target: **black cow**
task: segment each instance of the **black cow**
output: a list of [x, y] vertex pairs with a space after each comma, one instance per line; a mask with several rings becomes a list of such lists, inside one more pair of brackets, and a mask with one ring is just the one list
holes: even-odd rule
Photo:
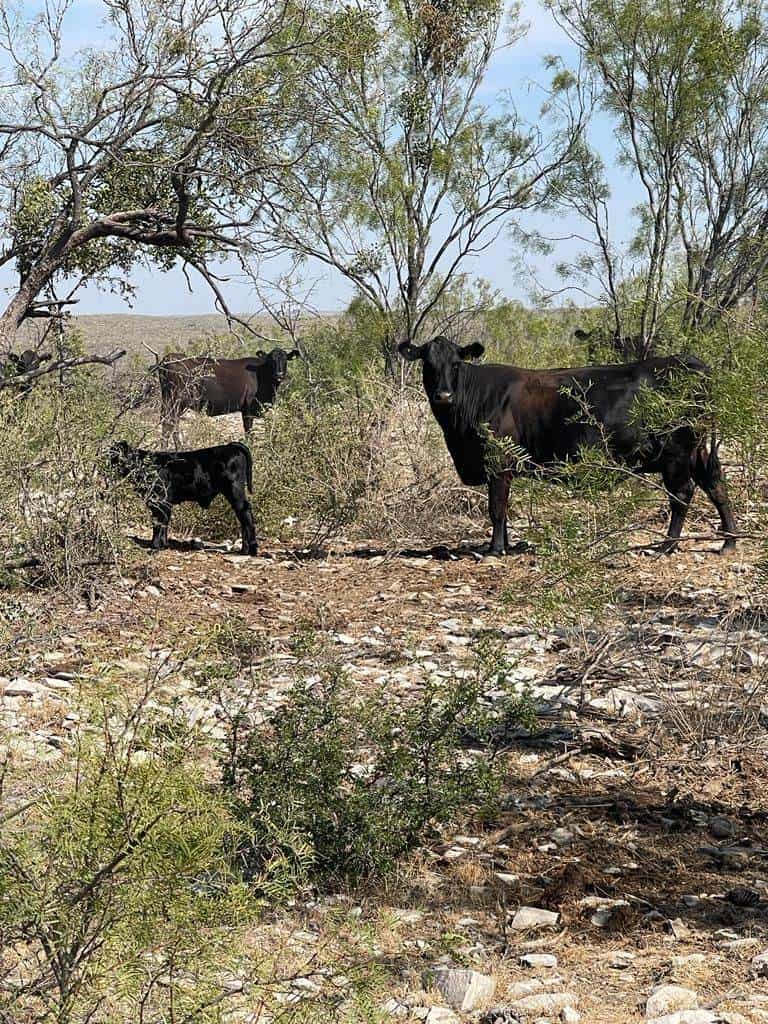
[[252, 456], [246, 445], [240, 441], [192, 451], [157, 452], [134, 448], [124, 440], [112, 446], [109, 452], [110, 463], [118, 475], [129, 480], [148, 506], [153, 522], [152, 550], [158, 550], [167, 546], [167, 535], [173, 506], [189, 500], [207, 509], [218, 495], [223, 495], [232, 507], [241, 525], [243, 554], [256, 555], [258, 550], [251, 506], [246, 493], [252, 489]]
[[242, 416], [244, 431], [248, 435], [255, 418], [261, 415], [274, 402], [278, 389], [287, 376], [288, 362], [301, 354], [297, 349], [288, 352], [277, 348], [266, 354], [262, 351], [242, 359], [220, 359], [206, 356], [189, 357], [173, 354], [157, 365], [161, 394], [161, 419], [163, 443], [167, 441], [168, 435], [172, 430], [176, 447], [179, 445], [178, 422], [182, 413], [190, 408], [215, 416], [239, 412]]
[[[716, 447], [707, 448], [704, 438], [687, 425], [669, 424], [669, 428], [649, 433], [632, 411], [641, 386], [660, 390], [675, 372], [707, 375], [707, 365], [693, 356], [662, 357], [634, 363], [547, 370], [528, 370], [506, 365], [471, 365], [465, 361], [480, 357], [485, 349], [478, 343], [460, 347], [441, 336], [419, 347], [405, 342], [398, 349], [405, 360], [422, 360], [424, 386], [433, 413], [441, 427], [460, 479], [467, 485], [488, 484], [490, 517], [493, 525], [490, 553], [501, 554], [508, 546], [506, 513], [511, 476], [521, 472], [545, 472], [568, 460], [579, 460], [582, 447], [606, 445], [613, 458], [640, 473], [659, 472], [669, 495], [672, 516], [662, 550], [669, 553], [676, 547], [696, 483], [706, 492], [718, 512], [726, 539], [722, 550], [734, 549], [736, 528]], [[490, 476], [486, 471], [487, 433], [511, 440], [528, 455], [521, 465]]]
[[[50, 353], [39, 353], [31, 349], [27, 349], [19, 353], [8, 352], [0, 355], [0, 377], [10, 379], [38, 369], [44, 361], [50, 360]], [[29, 381], [19, 385], [18, 390], [22, 393], [28, 393], [31, 389], [33, 382]]]

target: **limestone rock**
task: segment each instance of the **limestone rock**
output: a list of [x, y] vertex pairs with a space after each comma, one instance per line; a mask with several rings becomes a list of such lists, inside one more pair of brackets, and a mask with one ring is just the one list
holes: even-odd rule
[[520, 962], [522, 966], [534, 968], [556, 968], [558, 965], [557, 957], [555, 955], [546, 953], [528, 953], [520, 957]]
[[492, 998], [496, 987], [496, 979], [473, 970], [442, 967], [436, 967], [425, 973], [425, 982], [433, 984], [448, 1004], [456, 1010], [468, 1012], [476, 1009]]
[[543, 1016], [560, 1015], [567, 1007], [574, 1008], [578, 1005], [578, 994], [565, 992], [551, 993], [544, 992], [538, 994], [527, 996], [512, 1003], [510, 1008], [525, 1024]]
[[425, 1024], [460, 1024], [460, 1018], [451, 1010], [447, 1008], [434, 1006], [432, 1007], [417, 1007], [413, 1009], [412, 1016]]
[[695, 1009], [688, 1009], [653, 1018], [646, 1023], [648, 1024], [720, 1024], [723, 1018], [707, 1010]]
[[675, 984], [666, 984], [659, 986], [653, 990], [646, 1003], [646, 1017], [650, 1019], [662, 1017], [673, 1014], [677, 1011], [695, 1009], [697, 1004], [697, 994], [692, 990]]
[[546, 928], [552, 928], [556, 926], [559, 918], [559, 913], [539, 908], [523, 906], [517, 911], [511, 923], [512, 928], [519, 931]]

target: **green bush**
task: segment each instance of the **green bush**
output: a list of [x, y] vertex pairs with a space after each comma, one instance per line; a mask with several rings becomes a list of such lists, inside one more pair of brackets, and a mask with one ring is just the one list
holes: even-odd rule
[[32, 800], [25, 800], [21, 770], [6, 762], [0, 801], [0, 968], [0, 1020], [74, 1024], [94, 1020], [219, 1019], [222, 973], [235, 963], [231, 930], [252, 920], [257, 906], [232, 871], [232, 852], [241, 830], [225, 802], [205, 784], [202, 771], [189, 761], [181, 729], [175, 729], [173, 739], [148, 710], [148, 700], [121, 714], [114, 702], [93, 713], [74, 762], [65, 759], [61, 772], [39, 781]]
[[381, 691], [362, 697], [342, 667], [332, 665], [317, 681], [299, 680], [285, 696], [285, 701], [261, 726], [250, 725], [247, 716], [233, 719], [225, 777], [239, 799], [240, 817], [250, 831], [244, 854], [252, 871], [260, 872], [277, 858], [291, 857], [291, 849], [276, 844], [276, 827], [292, 833], [296, 846], [310, 855], [309, 880], [322, 886], [352, 883], [390, 870], [397, 859], [440, 827], [472, 809], [479, 814], [492, 803], [501, 782], [500, 768], [492, 748], [467, 750], [467, 736], [477, 743], [492, 736], [492, 725], [501, 714], [507, 721], [531, 722], [531, 704], [511, 691], [509, 700], [493, 709], [482, 698], [487, 689], [504, 685], [509, 665], [487, 651], [479, 654], [472, 674], [442, 680], [427, 674], [412, 697]]

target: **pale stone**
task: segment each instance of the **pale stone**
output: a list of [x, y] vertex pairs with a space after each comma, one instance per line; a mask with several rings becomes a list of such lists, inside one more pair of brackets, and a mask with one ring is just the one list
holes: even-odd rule
[[529, 953], [521, 956], [520, 961], [521, 965], [528, 967], [539, 968], [555, 968], [559, 965], [555, 955], [546, 953]]
[[653, 990], [646, 1003], [646, 1017], [650, 1019], [672, 1014], [680, 1010], [696, 1009], [697, 995], [693, 990], [673, 984], [660, 985]]
[[559, 918], [559, 913], [544, 909], [524, 906], [519, 909], [512, 920], [511, 925], [513, 929], [522, 931], [532, 929], [550, 928], [556, 926]]
[[436, 967], [425, 973], [425, 982], [433, 984], [448, 1004], [455, 1009], [468, 1012], [478, 1008], [493, 996], [496, 986], [496, 979], [472, 970], [440, 967]]

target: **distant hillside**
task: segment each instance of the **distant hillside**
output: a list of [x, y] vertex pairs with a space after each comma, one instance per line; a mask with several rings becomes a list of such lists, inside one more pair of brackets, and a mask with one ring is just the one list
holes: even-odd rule
[[[161, 353], [167, 348], [186, 350], [192, 342], [202, 337], [226, 334], [228, 330], [226, 318], [217, 314], [190, 316], [150, 316], [134, 314], [72, 316], [72, 322], [84, 335], [87, 349], [97, 354], [103, 354], [117, 347], [126, 349], [129, 354], [137, 353], [150, 358], [142, 342]], [[38, 338], [42, 328], [40, 321], [28, 321], [20, 333], [27, 344]], [[269, 330], [269, 322], [266, 318], [261, 322], [265, 330]], [[254, 345], [259, 346], [254, 338]]]

